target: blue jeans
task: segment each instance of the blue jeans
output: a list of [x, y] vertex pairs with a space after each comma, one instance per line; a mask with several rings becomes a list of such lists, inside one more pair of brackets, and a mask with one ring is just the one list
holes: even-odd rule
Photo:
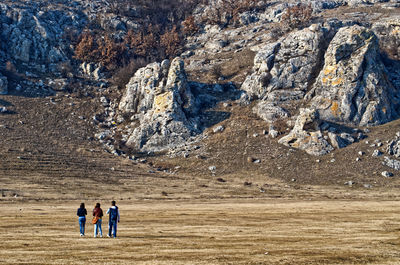
[[84, 216], [80, 216], [78, 220], [79, 220], [80, 232], [80, 234], [84, 235], [85, 233], [85, 226], [86, 218]]
[[101, 237], [102, 235], [102, 229], [101, 227], [102, 219], [98, 219], [97, 223], [94, 226], [94, 237], [96, 237], [99, 233]]
[[111, 237], [111, 233], [112, 234], [114, 238], [118, 235], [116, 235], [117, 231], [117, 221], [114, 221], [110, 220], [109, 223], [109, 229], [108, 236]]

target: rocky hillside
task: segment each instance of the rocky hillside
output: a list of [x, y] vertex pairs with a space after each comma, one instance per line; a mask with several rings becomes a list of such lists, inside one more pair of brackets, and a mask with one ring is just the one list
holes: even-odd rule
[[[301, 181], [306, 184], [362, 183], [366, 188], [374, 184], [387, 185], [388, 180], [379, 178], [394, 176], [400, 168], [397, 126], [400, 113], [400, 1], [273, 1], [243, 0], [177, 1], [182, 5], [159, 1], [139, 1], [133, 5], [130, 1], [52, 1], [36, 2], [20, 0], [1, 2], [0, 7], [0, 75], [0, 116], [18, 117], [12, 104], [5, 104], [9, 96], [55, 99], [70, 96], [94, 105], [79, 117], [88, 121], [83, 124], [98, 144], [117, 158], [144, 159], [162, 168], [175, 168], [185, 174], [215, 176], [223, 183], [229, 175], [243, 180], [243, 174], [250, 175], [249, 179], [262, 182], [262, 175], [286, 180], [298, 181], [297, 173], [311, 168]], [[157, 4], [164, 15], [153, 17]], [[337, 160], [342, 160], [343, 168], [335, 167]], [[46, 131], [55, 130], [49, 122]], [[342, 168], [349, 170], [348, 178]], [[379, 137], [381, 130], [387, 133]]]

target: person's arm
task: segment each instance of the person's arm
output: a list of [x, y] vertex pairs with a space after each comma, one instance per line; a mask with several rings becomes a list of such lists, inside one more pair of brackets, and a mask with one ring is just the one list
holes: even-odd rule
[[120, 217], [119, 210], [117, 207], [117, 221], [120, 222]]
[[110, 211], [110, 208], [109, 208], [106, 213], [108, 215]]
[[85, 207], [84, 212], [85, 217], [87, 215], [87, 211]]
[[79, 208], [77, 211], [77, 216], [79, 216]]

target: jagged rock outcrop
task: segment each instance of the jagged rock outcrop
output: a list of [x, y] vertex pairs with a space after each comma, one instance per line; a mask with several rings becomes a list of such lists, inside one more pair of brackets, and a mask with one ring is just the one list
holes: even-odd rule
[[386, 150], [386, 152], [390, 155], [394, 156], [398, 158], [400, 157], [400, 132], [397, 132], [395, 137], [388, 143]]
[[0, 95], [5, 94], [9, 93], [8, 92], [8, 83], [7, 78], [3, 76], [0, 73]]
[[320, 123], [318, 116], [318, 112], [315, 110], [306, 109], [302, 108], [299, 115], [296, 120], [295, 125], [291, 132], [286, 136], [282, 137], [278, 142], [287, 146], [288, 146], [303, 150], [309, 154], [314, 155], [324, 155], [332, 151], [333, 149], [332, 145], [325, 139], [319, 127]]
[[69, 60], [70, 44], [65, 41], [64, 34], [67, 29], [81, 29], [85, 24], [85, 16], [72, 8], [57, 8], [57, 5], [43, 7], [39, 7], [39, 5], [26, 3], [25, 5], [14, 5], [0, 4], [0, 23], [1, 27], [0, 44], [0, 50], [5, 51], [3, 60], [9, 60], [23, 63], [34, 66], [34, 69], [43, 72], [56, 69], [55, 63]]
[[306, 91], [318, 69], [323, 57], [323, 50], [325, 43], [324, 30], [318, 25], [313, 25], [308, 28], [288, 34], [275, 43], [266, 45], [264, 49], [260, 50], [255, 56], [254, 61], [253, 74], [247, 77], [241, 88], [252, 98], [263, 98], [271, 91], [282, 89], [286, 89], [302, 91]]
[[160, 63], [153, 63], [137, 71], [128, 84], [124, 95], [118, 108], [124, 113], [133, 113], [133, 121], [132, 126], [137, 125], [133, 131], [129, 136], [126, 145], [141, 151], [160, 151], [183, 144], [198, 131], [198, 121], [193, 116], [198, 107], [187, 81], [183, 61], [179, 58], [175, 58], [170, 65], [168, 59]]
[[378, 39], [372, 31], [357, 25], [341, 28], [330, 43], [326, 53], [324, 66], [315, 83], [311, 92], [308, 96], [310, 98], [314, 95], [310, 102], [311, 107], [318, 110], [321, 119], [334, 122], [338, 122], [363, 126], [382, 124], [392, 120], [398, 117], [398, 113], [399, 101], [398, 92], [388, 79], [388, 74], [380, 56], [379, 49]]

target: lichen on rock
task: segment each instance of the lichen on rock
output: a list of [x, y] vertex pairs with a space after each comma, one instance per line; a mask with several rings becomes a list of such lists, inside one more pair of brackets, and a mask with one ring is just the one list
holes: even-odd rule
[[198, 131], [197, 119], [192, 117], [198, 108], [187, 80], [183, 62], [180, 58], [176, 58], [170, 63], [166, 60], [161, 63], [152, 63], [137, 71], [128, 84], [124, 95], [119, 106], [120, 111], [124, 113], [135, 113], [139, 124], [128, 137], [126, 145], [140, 151], [160, 151], [183, 144]]
[[357, 25], [349, 27], [344, 27], [339, 30], [331, 42], [325, 55], [325, 64], [316, 81], [310, 94], [315, 94], [311, 101], [311, 106], [319, 111], [321, 119], [334, 122], [339, 122], [361, 126], [382, 124], [392, 120], [398, 117], [399, 98], [397, 89], [391, 84], [387, 77], [388, 73], [381, 59], [377, 37], [371, 30]]

